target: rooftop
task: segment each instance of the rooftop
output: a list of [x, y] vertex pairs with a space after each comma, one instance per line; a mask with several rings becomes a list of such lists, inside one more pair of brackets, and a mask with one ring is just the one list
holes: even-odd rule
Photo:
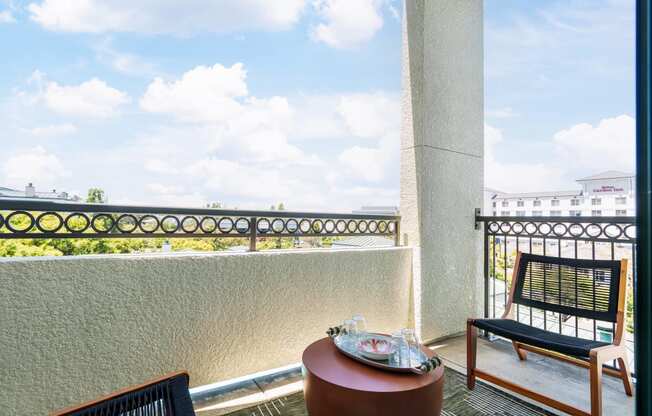
[[575, 197], [582, 196], [582, 190], [570, 190], [566, 191], [549, 191], [537, 192], [515, 193], [502, 193], [496, 194], [493, 198], [511, 199], [518, 198], [539, 198], [544, 197], [544, 198], [567, 197]]
[[577, 182], [580, 182], [596, 180], [617, 179], [626, 178], [633, 178], [636, 176], [632, 173], [628, 173], [620, 171], [612, 170], [602, 172], [594, 175], [579, 179], [577, 179]]

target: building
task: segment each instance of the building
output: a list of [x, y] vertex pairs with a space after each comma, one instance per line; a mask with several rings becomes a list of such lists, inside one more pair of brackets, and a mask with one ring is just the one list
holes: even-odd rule
[[399, 208], [395, 206], [363, 206], [358, 210], [353, 210], [352, 212], [353, 214], [368, 215], [399, 215]]
[[633, 174], [617, 171], [607, 171], [598, 174], [575, 180], [581, 187], [580, 189], [563, 191], [545, 191], [522, 193], [507, 193], [489, 189], [485, 189], [485, 212], [495, 216], [635, 216], [635, 178]]
[[35, 186], [30, 182], [23, 191], [18, 190], [5, 187], [0, 187], [0, 200], [5, 199], [36, 199], [56, 201], [81, 201], [80, 197], [76, 195], [71, 195], [67, 192], [59, 192], [54, 189], [50, 191], [41, 192], [36, 190]]

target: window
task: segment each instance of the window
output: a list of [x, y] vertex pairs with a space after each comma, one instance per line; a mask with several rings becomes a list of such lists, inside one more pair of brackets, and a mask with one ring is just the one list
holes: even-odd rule
[[526, 212], [525, 211], [519, 210], [520, 211], [516, 211], [516, 216], [525, 216]]
[[507, 207], [509, 206], [509, 202], [507, 201], [502, 201], [501, 206], [503, 207]]
[[496, 205], [496, 202], [493, 202], [492, 204], [492, 208], [493, 206], [495, 209]]
[[601, 198], [594, 198], [591, 200], [591, 204], [594, 206], [602, 205], [601, 204]]
[[517, 207], [524, 207], [524, 201], [517, 201]]
[[559, 210], [551, 210], [550, 212], [550, 216], [561, 216], [561, 211]]
[[602, 211], [600, 210], [592, 210], [591, 215], [594, 216], [600, 216], [602, 215]]
[[578, 199], [571, 199], [571, 203], [570, 201], [571, 206], [579, 206], [580, 204], [580, 200]]
[[626, 216], [627, 214], [627, 210], [616, 210], [616, 216]]
[[533, 202], [533, 206], [536, 207], [540, 207], [541, 205], [541, 201], [539, 200], [534, 200]]
[[494, 210], [493, 212], [493, 216], [497, 216], [497, 211]]
[[543, 212], [539, 210], [535, 210], [537, 211], [532, 211], [532, 216], [534, 216], [539, 217], [543, 215]]
[[551, 206], [554, 206], [555, 207], [560, 205], [560, 201], [555, 199], [551, 200]]
[[618, 205], [625, 205], [627, 202], [627, 198], [625, 197], [619, 197], [615, 198], [615, 203]]
[[581, 216], [581, 211], [579, 210], [570, 210], [569, 213], [570, 216]]
[[510, 215], [510, 211], [501, 211], [501, 216], [508, 216]]

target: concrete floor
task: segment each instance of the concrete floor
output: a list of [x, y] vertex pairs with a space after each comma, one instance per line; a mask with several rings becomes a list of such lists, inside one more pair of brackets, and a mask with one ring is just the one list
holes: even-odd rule
[[[520, 362], [509, 342], [499, 339], [493, 342], [480, 338], [478, 342], [478, 367], [499, 376], [509, 379], [530, 389], [583, 409], [588, 410], [590, 405], [588, 371], [581, 368], [529, 352], [527, 362]], [[219, 416], [261, 403], [273, 401], [279, 406], [283, 406], [284, 397], [295, 392], [302, 390], [302, 376], [299, 368], [292, 368], [277, 373], [245, 380], [215, 389], [191, 393], [198, 416]], [[621, 380], [603, 375], [603, 416], [624, 416], [635, 415], [635, 399], [625, 395]], [[465, 337], [461, 336], [429, 345], [444, 361], [446, 366], [465, 374], [466, 352]], [[552, 412], [565, 415], [553, 409], [547, 409]], [[521, 396], [522, 400], [530, 400]]]
[[[519, 384], [530, 389], [583, 409], [589, 410], [590, 404], [588, 370], [529, 352], [527, 361], [523, 362], [519, 361], [510, 343], [501, 339], [491, 342], [481, 338], [478, 343], [477, 367], [491, 373]], [[603, 416], [624, 416], [635, 415], [635, 399], [626, 395], [621, 380], [608, 376], [603, 376]], [[466, 337], [460, 336], [430, 345], [444, 360], [446, 365], [456, 370], [465, 372], [466, 364]], [[563, 414], [553, 409], [548, 409], [553, 412]]]

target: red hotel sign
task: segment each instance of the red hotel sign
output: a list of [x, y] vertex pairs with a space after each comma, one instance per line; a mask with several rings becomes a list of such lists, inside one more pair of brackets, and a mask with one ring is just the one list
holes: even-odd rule
[[625, 190], [622, 188], [617, 188], [613, 186], [601, 186], [603, 187], [597, 189], [593, 189], [592, 192], [596, 193], [615, 192], [622, 192]]

